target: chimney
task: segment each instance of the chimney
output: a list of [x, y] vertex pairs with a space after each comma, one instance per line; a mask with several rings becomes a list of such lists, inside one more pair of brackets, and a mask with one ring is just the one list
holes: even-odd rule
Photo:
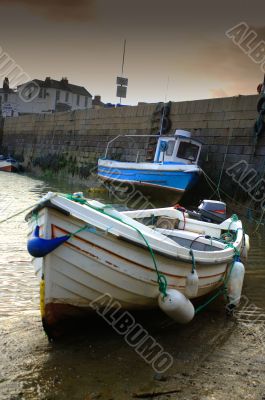
[[50, 85], [51, 87], [51, 78], [50, 77], [46, 77], [45, 80], [45, 85], [49, 87]]
[[69, 84], [67, 77], [62, 77], [61, 81], [62, 85], [66, 87], [67, 85], [68, 87], [68, 82]]
[[3, 87], [4, 91], [9, 91], [9, 81], [8, 77], [5, 77], [3, 83]]

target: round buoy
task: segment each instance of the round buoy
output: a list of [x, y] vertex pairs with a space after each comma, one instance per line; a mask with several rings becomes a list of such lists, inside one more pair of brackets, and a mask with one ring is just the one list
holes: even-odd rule
[[168, 289], [165, 298], [162, 293], [159, 295], [158, 302], [160, 308], [164, 312], [171, 318], [177, 322], [183, 324], [190, 322], [193, 318], [195, 314], [194, 306], [182, 293], [177, 290], [173, 289]]

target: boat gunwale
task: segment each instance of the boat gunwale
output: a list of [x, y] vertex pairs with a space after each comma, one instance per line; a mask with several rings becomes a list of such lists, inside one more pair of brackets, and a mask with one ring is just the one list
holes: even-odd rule
[[[66, 216], [71, 216], [71, 217], [84, 223], [85, 221], [79, 217], [75, 216], [68, 211], [64, 209], [64, 208], [52, 203], [52, 199], [46, 201], [42, 205], [41, 203], [35, 208], [39, 211], [46, 208], [53, 211], [62, 213]], [[213, 259], [205, 260], [206, 259], [196, 261], [198, 265], [209, 265], [213, 264], [215, 265], [232, 262], [233, 254], [228, 254], [221, 260], [211, 260]], [[180, 260], [187, 263], [191, 263], [191, 259], [186, 259], [182, 256], [177, 256], [169, 254], [165, 251], [157, 249], [152, 247], [154, 253], [166, 258], [177, 261]], [[129, 242], [134, 245], [143, 248], [147, 249], [147, 246], [143, 243], [141, 243], [133, 239], [127, 238], [119, 234], [108, 231], [108, 233], [119, 239]], [[231, 249], [226, 248], [219, 251], [205, 252], [201, 252], [194, 249], [194, 254], [196, 257], [196, 253], [209, 253], [212, 255], [217, 255], [216, 253], [223, 254], [224, 251], [231, 253]], [[83, 205], [74, 202], [68, 199], [64, 199], [72, 203], [76, 206], [78, 205], [83, 207]], [[33, 214], [35, 209], [33, 209], [26, 217]], [[178, 248], [188, 250], [183, 246], [179, 246]], [[104, 229], [97, 227], [97, 229], [104, 231]], [[113, 217], [110, 215], [105, 215], [109, 218]], [[197, 254], [198, 257], [202, 254]], [[52, 204], [52, 207], [49, 206]], [[57, 207], [53, 207], [54, 205]]]

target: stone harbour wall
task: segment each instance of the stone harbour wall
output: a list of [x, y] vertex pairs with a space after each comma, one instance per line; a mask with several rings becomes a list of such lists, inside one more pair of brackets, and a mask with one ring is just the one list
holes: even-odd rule
[[[91, 170], [97, 163], [98, 158], [103, 156], [108, 142], [118, 135], [122, 136], [112, 144], [108, 155], [115, 159], [132, 161], [137, 160], [145, 160], [152, 144], [153, 139], [136, 137], [123, 139], [122, 135], [150, 135], [159, 133], [161, 113], [161, 103], [105, 109], [91, 109], [51, 114], [28, 115], [5, 119], [2, 138], [2, 150], [15, 156], [21, 161], [25, 169], [30, 171], [41, 170], [72, 177], [88, 178]], [[176, 102], [172, 102], [169, 115], [171, 123], [169, 134], [173, 134], [176, 129], [183, 129], [191, 131], [193, 136], [204, 143], [200, 163], [206, 173], [217, 183], [222, 170], [222, 185], [226, 190], [230, 190], [232, 182], [231, 178], [226, 175], [226, 169], [240, 160], [245, 160], [250, 168], [254, 168], [260, 174], [264, 174], [265, 145], [265, 136], [260, 138], [256, 148], [253, 127], [258, 114], [256, 108], [258, 96], [253, 95], [224, 98]]]

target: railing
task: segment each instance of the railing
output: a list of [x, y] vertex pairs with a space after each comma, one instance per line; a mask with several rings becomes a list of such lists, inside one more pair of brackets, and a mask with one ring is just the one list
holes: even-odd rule
[[[104, 157], [106, 160], [110, 144], [114, 142], [114, 141], [120, 137], [147, 137], [151, 138], [156, 137], [160, 137], [160, 135], [139, 135], [133, 134], [135, 135], [119, 135], [110, 140], [107, 144], [107, 145]], [[136, 163], [138, 160], [139, 156], [139, 152], [138, 150], [136, 157]]]

